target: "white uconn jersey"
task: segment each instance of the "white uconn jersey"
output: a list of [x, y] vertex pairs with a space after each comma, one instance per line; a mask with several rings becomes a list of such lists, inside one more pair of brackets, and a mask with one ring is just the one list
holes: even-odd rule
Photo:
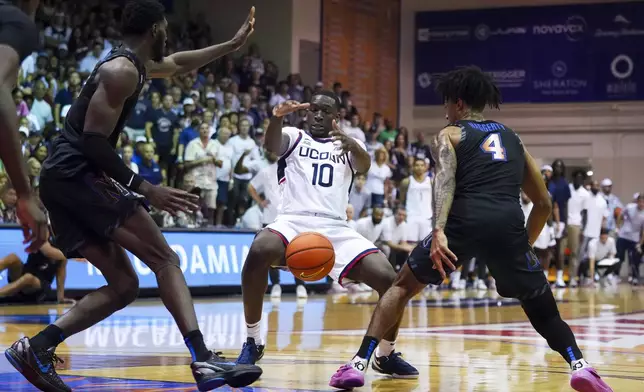
[[418, 182], [413, 176], [409, 176], [409, 184], [406, 197], [406, 208], [408, 217], [427, 219], [431, 219], [433, 214], [432, 209], [432, 185], [430, 177], [426, 176], [422, 182]]
[[282, 132], [290, 137], [289, 147], [286, 153], [279, 158], [277, 173], [279, 183], [281, 187], [281, 199], [279, 207], [279, 215], [319, 215], [325, 217], [346, 220], [346, 208], [348, 204], [348, 198], [355, 174], [350, 158], [350, 154], [344, 154], [335, 147], [331, 139], [315, 139], [303, 131], [293, 127], [283, 127]]

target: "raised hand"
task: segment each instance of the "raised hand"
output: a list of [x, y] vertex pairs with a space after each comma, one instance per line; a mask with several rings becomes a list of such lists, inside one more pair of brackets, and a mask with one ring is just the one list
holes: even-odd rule
[[241, 48], [246, 42], [249, 36], [253, 33], [254, 29], [255, 17], [255, 7], [253, 6], [250, 11], [244, 23], [235, 35], [232, 40], [233, 45], [235, 50]]
[[185, 191], [169, 187], [161, 186], [151, 186], [144, 194], [152, 206], [175, 215], [180, 211], [190, 214], [197, 210], [200, 207], [196, 204], [200, 198], [198, 196]]
[[356, 148], [360, 148], [359, 144], [357, 143], [355, 139], [349, 136], [343, 131], [341, 129], [337, 121], [333, 119], [333, 128], [329, 135], [333, 137], [333, 142], [340, 142], [340, 147], [343, 153], [346, 153], [352, 151]]
[[19, 198], [17, 204], [17, 216], [22, 227], [24, 238], [23, 244], [28, 244], [26, 251], [30, 253], [37, 252], [47, 240], [49, 235], [47, 218], [34, 197], [33, 195], [28, 197]]
[[289, 100], [277, 105], [273, 108], [273, 115], [278, 117], [282, 117], [284, 116], [302, 109], [306, 109], [311, 105], [308, 103], [300, 103], [296, 101], [292, 100]]

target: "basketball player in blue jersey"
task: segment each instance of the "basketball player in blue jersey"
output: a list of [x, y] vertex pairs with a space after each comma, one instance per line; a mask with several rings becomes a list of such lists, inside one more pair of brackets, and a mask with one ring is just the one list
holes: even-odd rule
[[[351, 281], [362, 282], [383, 294], [390, 286], [396, 276], [393, 268], [386, 258], [373, 244], [349, 227], [346, 221], [346, 211], [350, 189], [356, 173], [366, 173], [370, 167], [371, 159], [362, 142], [347, 135], [340, 130], [338, 124], [339, 101], [333, 92], [321, 91], [313, 96], [310, 105], [289, 101], [276, 106], [265, 136], [265, 148], [279, 156], [277, 167], [277, 180], [281, 187], [281, 198], [277, 218], [256, 236], [251, 247], [242, 271], [242, 284], [244, 308], [248, 337], [238, 358], [238, 363], [254, 364], [264, 356], [264, 345], [259, 339], [264, 294], [267, 288], [269, 267], [284, 263], [286, 246], [298, 234], [311, 231], [321, 233], [329, 239], [335, 251], [335, 264], [329, 275], [341, 285]], [[380, 373], [394, 377], [418, 378], [418, 371], [402, 359], [395, 350], [393, 337], [397, 334], [401, 316], [393, 324], [376, 351], [374, 367]], [[283, 117], [300, 109], [307, 109], [308, 132], [292, 127], [283, 127]]]
[[[498, 109], [501, 101], [500, 92], [490, 77], [476, 67], [465, 67], [445, 74], [437, 83], [437, 89], [445, 103], [449, 125], [438, 133], [430, 145], [431, 152], [436, 164], [436, 173], [433, 187], [433, 230], [412, 252], [393, 285], [380, 300], [359, 350], [352, 360], [338, 370], [348, 382], [339, 387], [360, 386], [364, 384], [364, 373], [375, 346], [403, 312], [407, 302], [429, 284], [440, 285], [446, 275], [474, 257], [484, 260], [496, 281], [498, 294], [518, 299], [532, 325], [546, 340], [551, 348], [562, 356], [570, 366], [572, 372], [571, 387], [580, 392], [608, 392], [612, 390], [583, 358], [570, 327], [562, 320], [553, 295], [532, 246], [539, 236], [552, 210], [551, 199], [542, 179], [539, 168], [514, 131], [504, 124], [484, 119], [482, 112], [487, 105]], [[521, 188], [535, 204], [527, 220], [527, 231], [524, 226], [525, 220], [518, 198]]]
[[56, 347], [66, 338], [92, 326], [134, 301], [138, 294], [138, 279], [125, 250], [131, 251], [155, 273], [162, 301], [175, 320], [192, 357], [191, 370], [200, 391], [207, 391], [227, 384], [233, 387], [242, 387], [253, 383], [262, 373], [258, 366], [234, 364], [207, 349], [199, 328], [191, 296], [180, 267], [178, 256], [169, 246], [161, 232], [144, 207], [140, 195], [144, 196], [154, 207], [173, 213], [197, 209], [196, 197], [186, 192], [166, 187], [152, 185], [130, 170], [116, 152], [115, 148], [127, 119], [137, 103], [139, 94], [147, 77], [164, 78], [198, 69], [224, 55], [240, 48], [253, 31], [254, 7], [233, 39], [225, 43], [191, 51], [179, 52], [164, 58], [167, 23], [162, 5], [156, 0], [129, 0], [122, 12], [123, 45], [117, 46], [97, 64], [69, 112], [61, 134], [53, 144], [51, 154], [43, 164], [40, 186], [41, 199], [49, 212], [57, 246], [66, 254], [77, 251], [102, 272], [107, 284], [86, 296], [65, 314], [35, 336], [18, 340], [5, 353], [10, 363], [34, 385], [44, 391], [72, 391], [56, 373]]
[[38, 204], [36, 197], [32, 194], [21, 149], [19, 135], [17, 130], [18, 120], [12, 95], [12, 91], [16, 84], [19, 68], [23, 60], [33, 52], [38, 47], [38, 29], [34, 22], [34, 17], [40, 0], [0, 0], [0, 60], [0, 117], [0, 158], [18, 195], [17, 213], [25, 235], [25, 243], [29, 243], [26, 251], [37, 252], [48, 239], [47, 219]]

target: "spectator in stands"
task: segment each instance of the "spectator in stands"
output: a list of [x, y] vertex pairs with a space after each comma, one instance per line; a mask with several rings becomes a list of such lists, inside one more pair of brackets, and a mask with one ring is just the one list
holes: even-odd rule
[[377, 206], [384, 207], [385, 199], [385, 182], [392, 176], [392, 172], [388, 165], [388, 154], [384, 147], [379, 149], [375, 153], [375, 160], [371, 165], [367, 177], [367, 181], [366, 185], [371, 194], [371, 205], [375, 207]]
[[63, 108], [64, 107], [73, 103], [74, 99], [74, 94], [78, 94], [80, 91], [82, 81], [79, 73], [74, 71], [69, 75], [66, 86], [58, 91], [55, 97], [54, 104], [54, 117], [57, 129], [61, 129], [63, 125], [61, 113]]
[[375, 154], [377, 150], [382, 149], [384, 148], [383, 144], [377, 141], [376, 138], [376, 134], [372, 132], [366, 132], [365, 135], [366, 143], [365, 141], [365, 146], [367, 151], [370, 155], [372, 161], [375, 160]]
[[586, 179], [586, 173], [582, 170], [577, 170], [573, 175], [573, 183], [570, 189], [571, 196], [568, 202], [567, 228], [567, 236], [562, 241], [564, 248], [570, 249], [569, 264], [569, 274], [570, 278], [569, 287], [577, 287], [578, 266], [582, 223], [585, 219], [587, 200], [591, 194], [583, 186]]
[[349, 124], [343, 128], [343, 131], [349, 136], [359, 140], [364, 143], [366, 141], [364, 132], [360, 127], [360, 118], [358, 114], [353, 114], [349, 123]]
[[612, 189], [613, 183], [610, 178], [606, 178], [602, 180], [601, 185], [602, 194], [607, 203], [609, 214], [607, 218], [606, 225], [609, 231], [614, 232], [616, 228], [616, 216], [620, 216], [614, 212], [618, 209], [622, 210], [623, 205], [618, 197], [612, 193]]
[[415, 246], [409, 243], [409, 239], [406, 221], [407, 217], [406, 210], [402, 207], [398, 207], [395, 211], [393, 216], [384, 219], [384, 225], [381, 238], [382, 242], [381, 248], [383, 252], [389, 259], [396, 270], [398, 271]]
[[580, 275], [584, 275], [585, 271], [589, 269], [589, 276], [584, 285], [592, 285], [596, 269], [603, 269], [604, 271], [600, 280], [600, 286], [605, 287], [611, 283], [608, 279], [609, 274], [618, 272], [612, 267], [619, 263], [619, 259], [615, 258], [617, 252], [616, 245], [614, 238], [610, 237], [608, 229], [602, 227], [599, 238], [595, 238], [589, 241], [587, 251], [587, 256], [580, 267]]
[[268, 104], [272, 107], [274, 107], [286, 101], [291, 99], [290, 95], [288, 94], [289, 86], [286, 81], [280, 81], [278, 87], [277, 93], [272, 96]]
[[163, 100], [161, 109], [151, 111], [146, 123], [146, 135], [148, 142], [153, 142], [159, 157], [159, 163], [166, 171], [175, 160], [172, 153], [175, 148], [175, 155], [177, 152], [174, 145], [175, 141], [175, 132], [178, 136], [181, 130], [179, 117], [172, 109], [174, 101], [171, 95], [166, 95]]
[[134, 154], [133, 147], [130, 145], [125, 145], [123, 148], [122, 153], [122, 157], [123, 161], [127, 166], [129, 168], [135, 173], [137, 174], [139, 173], [139, 169], [137, 164], [132, 161], [133, 155]]
[[636, 203], [630, 205], [622, 211], [618, 219], [618, 224], [619, 230], [617, 242], [617, 256], [620, 261], [620, 265], [625, 259], [626, 255], [628, 255], [632, 278], [631, 282], [634, 287], [639, 284], [640, 275], [639, 271], [642, 255], [642, 247], [644, 243], [644, 237], [642, 234], [644, 231], [644, 195], [639, 194]]
[[220, 227], [223, 225], [224, 215], [229, 200], [228, 196], [230, 185], [230, 181], [232, 177], [232, 162], [234, 153], [231, 145], [229, 141], [231, 134], [230, 130], [226, 128], [220, 128], [217, 134], [217, 138], [214, 142], [218, 152], [218, 156], [222, 163], [222, 166], [216, 171], [216, 178], [218, 187], [217, 200], [217, 207], [215, 219], [216, 226]]
[[155, 153], [153, 145], [150, 143], [142, 144], [141, 149], [142, 154], [141, 161], [139, 165], [139, 174], [143, 179], [147, 181], [153, 185], [160, 185], [163, 181], [165, 175], [161, 168], [154, 158]]
[[606, 220], [609, 214], [607, 203], [599, 191], [600, 191], [599, 183], [596, 181], [591, 182], [591, 195], [586, 199], [586, 203], [584, 207], [586, 211], [586, 221], [583, 233], [583, 241], [581, 247], [581, 252], [585, 257], [586, 255], [588, 243], [593, 239], [599, 238], [602, 228], [606, 226]]
[[30, 114], [34, 115], [38, 122], [39, 129], [44, 130], [46, 126], [50, 126], [54, 121], [52, 107], [45, 99], [47, 91], [45, 84], [42, 80], [37, 80], [34, 85], [33, 94], [33, 101], [30, 108]]
[[16, 112], [18, 117], [25, 117], [30, 114], [29, 108], [27, 104], [24, 100], [24, 96], [22, 91], [18, 88], [16, 88], [13, 92], [13, 96], [14, 102], [16, 106]]
[[408, 148], [407, 141], [404, 134], [400, 133], [396, 137], [393, 148], [389, 151], [392, 170], [392, 180], [398, 183], [404, 178], [408, 177], [410, 173], [408, 169], [408, 163], [407, 159]]
[[553, 175], [548, 185], [548, 189], [552, 197], [553, 204], [557, 204], [559, 211], [558, 216], [555, 216], [555, 227], [557, 242], [557, 250], [555, 257], [557, 272], [557, 278], [556, 283], [557, 287], [566, 287], [563, 278], [564, 255], [565, 247], [562, 243], [562, 238], [565, 237], [565, 229], [567, 217], [567, 205], [571, 195], [570, 187], [568, 182], [565, 177], [565, 165], [561, 159], [557, 159], [552, 163], [553, 171]]
[[371, 214], [373, 215], [358, 219], [356, 226], [356, 231], [371, 242], [380, 247], [382, 234], [384, 227], [383, 221], [384, 215], [384, 210], [380, 207], [374, 207]]
[[3, 188], [0, 188], [0, 223], [17, 223], [16, 205], [17, 201], [17, 194], [14, 188], [10, 183], [6, 183]]
[[210, 131], [208, 123], [201, 123], [199, 130], [199, 137], [193, 140], [187, 145], [185, 155], [185, 168], [186, 172], [194, 177], [196, 186], [201, 189], [200, 198], [205, 207], [204, 216], [208, 224], [214, 225], [214, 221], [215, 211], [217, 207], [217, 198], [218, 186], [216, 172], [218, 167], [222, 167], [223, 163], [219, 155], [218, 147], [215, 141], [210, 139], [209, 131]]
[[98, 39], [93, 42], [92, 51], [88, 53], [81, 61], [79, 65], [79, 72], [84, 76], [82, 77], [87, 78], [101, 59], [102, 54], [104, 49], [104, 44], [102, 40]]
[[[259, 159], [257, 152], [255, 141], [249, 136], [250, 128], [250, 122], [245, 119], [240, 122], [239, 134], [230, 138], [228, 142], [231, 146], [233, 153], [232, 165], [234, 169], [242, 158], [251, 161]], [[248, 185], [253, 176], [252, 172], [239, 173], [233, 172], [234, 181], [233, 196], [230, 198], [229, 211], [237, 216], [242, 216], [248, 205], [248, 195], [247, 191]], [[242, 162], [248, 168], [250, 164]]]
[[354, 212], [354, 221], [362, 217], [366, 216], [367, 211], [371, 206], [371, 193], [365, 185], [367, 180], [365, 174], [358, 174], [355, 178], [354, 183], [349, 195], [349, 203], [353, 206]]

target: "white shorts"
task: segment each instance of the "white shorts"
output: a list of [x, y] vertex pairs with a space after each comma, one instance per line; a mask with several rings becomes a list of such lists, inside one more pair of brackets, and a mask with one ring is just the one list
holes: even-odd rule
[[406, 224], [407, 229], [408, 241], [416, 242], [421, 241], [425, 238], [431, 233], [432, 227], [432, 222], [431, 217], [430, 219], [411, 216], [408, 216]]
[[379, 252], [377, 247], [357, 232], [349, 227], [345, 221], [322, 217], [291, 215], [279, 215], [274, 222], [268, 225], [267, 229], [281, 237], [286, 246], [295, 236], [304, 232], [317, 232], [327, 237], [332, 244], [335, 252], [335, 264], [329, 275], [333, 279], [342, 285], [351, 282], [346, 277], [350, 270], [362, 259], [367, 255]]
[[207, 208], [211, 209], [215, 209], [217, 206], [217, 199], [218, 189], [216, 188], [214, 189], [203, 189], [201, 190], [201, 194], [200, 196], [202, 201], [203, 201]]

